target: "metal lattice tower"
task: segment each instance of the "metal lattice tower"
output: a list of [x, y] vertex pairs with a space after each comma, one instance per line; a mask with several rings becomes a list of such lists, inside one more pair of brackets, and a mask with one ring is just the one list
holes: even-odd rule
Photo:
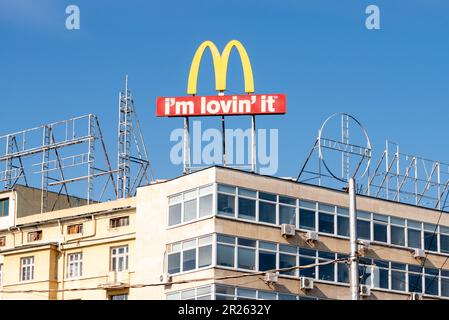
[[[119, 92], [119, 99], [118, 145], [117, 192], [118, 190], [117, 198], [125, 198], [134, 195], [136, 188], [140, 186], [144, 180], [148, 183], [153, 180], [153, 176], [151, 170], [147, 152], [143, 139], [137, 114], [134, 105], [134, 100], [132, 95], [128, 88], [128, 76], [126, 76], [125, 83], [125, 92]], [[131, 171], [135, 169], [138, 170], [136, 175], [131, 178]]]

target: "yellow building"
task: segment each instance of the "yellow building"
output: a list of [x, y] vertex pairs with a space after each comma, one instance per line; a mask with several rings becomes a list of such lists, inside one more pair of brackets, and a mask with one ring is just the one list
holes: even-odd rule
[[[41, 214], [22, 213], [27, 203], [26, 188], [1, 193], [0, 241], [1, 299], [296, 299], [350, 299], [347, 263], [333, 261], [347, 258], [349, 252], [348, 223], [348, 193], [222, 167], [211, 167], [201, 171], [139, 188], [136, 197], [57, 210]], [[449, 214], [443, 213], [436, 229], [440, 211], [363, 196], [357, 196], [357, 226], [360, 243], [360, 274], [363, 299], [449, 299]], [[279, 273], [267, 271], [290, 268]]]

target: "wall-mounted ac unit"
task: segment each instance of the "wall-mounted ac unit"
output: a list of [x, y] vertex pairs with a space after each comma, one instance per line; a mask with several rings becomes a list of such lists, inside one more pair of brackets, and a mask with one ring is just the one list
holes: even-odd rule
[[300, 289], [303, 290], [312, 290], [314, 287], [314, 283], [313, 279], [306, 277], [300, 277]]
[[289, 224], [281, 224], [281, 235], [284, 237], [288, 237], [295, 236], [295, 225]]
[[367, 285], [360, 285], [359, 289], [359, 293], [361, 297], [367, 297], [371, 295], [371, 287]]
[[415, 259], [420, 259], [418, 260], [424, 259], [426, 258], [425, 251], [421, 249], [416, 249], [413, 251], [413, 255]]
[[172, 276], [168, 273], [166, 273], [160, 276], [160, 281], [163, 283], [171, 283], [172, 281]]
[[278, 281], [278, 274], [274, 272], [266, 272], [264, 276], [264, 281], [267, 283], [277, 283]]
[[312, 243], [318, 241], [319, 237], [317, 232], [313, 231], [308, 231], [306, 234], [306, 241], [310, 243]]

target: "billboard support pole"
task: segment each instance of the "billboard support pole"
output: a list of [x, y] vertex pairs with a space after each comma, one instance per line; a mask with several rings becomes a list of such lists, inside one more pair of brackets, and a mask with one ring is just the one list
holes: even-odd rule
[[190, 151], [189, 144], [190, 140], [189, 123], [189, 117], [184, 117], [184, 130], [183, 157], [183, 164], [184, 168], [183, 169], [183, 173], [184, 175], [188, 173], [189, 173], [187, 162], [188, 163], [190, 168]]
[[353, 176], [349, 180], [349, 210], [350, 252], [350, 277], [351, 299], [354, 300], [359, 300], [359, 282], [358, 265], [357, 242], [356, 214], [356, 201], [355, 180]]
[[252, 172], [256, 173], [256, 165], [257, 161], [256, 156], [256, 126], [255, 115], [252, 115], [252, 153], [251, 168]]

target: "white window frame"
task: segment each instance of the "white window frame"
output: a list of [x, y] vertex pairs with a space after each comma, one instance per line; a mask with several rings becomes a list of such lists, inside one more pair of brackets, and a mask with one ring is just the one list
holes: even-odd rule
[[[129, 246], [127, 245], [121, 245], [123, 246], [112, 247], [110, 250], [110, 260], [111, 266], [110, 270], [114, 272], [119, 272], [128, 270], [129, 266]], [[120, 259], [124, 259], [123, 260], [124, 269], [118, 270], [119, 262]], [[125, 249], [123, 253], [118, 253], [119, 249], [123, 249], [121, 248]]]
[[[74, 278], [78, 278], [82, 276], [83, 257], [82, 252], [78, 252], [74, 253], [68, 254], [67, 259], [67, 273], [66, 277], [71, 279]], [[74, 257], [74, 260], [70, 260], [71, 257]], [[75, 269], [75, 272], [70, 272]]]
[[[21, 258], [20, 269], [20, 280], [21, 282], [34, 280], [34, 256], [28, 256], [30, 257], [25, 257]], [[26, 275], [25, 277], [23, 276]]]

